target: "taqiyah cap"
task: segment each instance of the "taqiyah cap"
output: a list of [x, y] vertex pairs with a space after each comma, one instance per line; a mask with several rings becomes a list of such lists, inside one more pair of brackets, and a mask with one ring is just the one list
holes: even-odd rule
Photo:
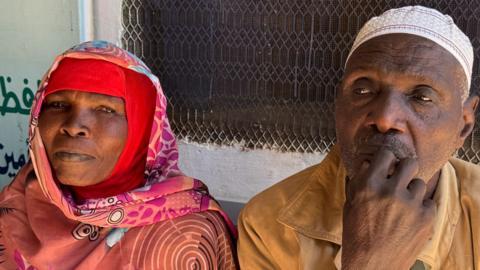
[[473, 49], [470, 40], [458, 27], [450, 16], [445, 15], [434, 9], [421, 6], [408, 6], [395, 9], [391, 9], [385, 12], [381, 16], [371, 18], [361, 29], [357, 35], [346, 61], [347, 62], [351, 55], [359, 46], [372, 38], [388, 34], [401, 33], [410, 34], [426, 38], [436, 43], [441, 46], [453, 55], [461, 65], [465, 73], [467, 80], [467, 88], [463, 94], [462, 99], [468, 97], [471, 82], [473, 62], [474, 58]]

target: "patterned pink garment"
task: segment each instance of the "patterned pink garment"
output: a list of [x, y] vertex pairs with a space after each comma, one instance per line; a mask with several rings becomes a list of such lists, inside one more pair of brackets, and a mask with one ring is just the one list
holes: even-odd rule
[[[237, 237], [234, 225], [208, 193], [206, 186], [200, 181], [182, 174], [178, 167], [178, 154], [176, 142], [166, 117], [166, 100], [157, 77], [153, 75], [145, 64], [132, 54], [104, 41], [93, 41], [78, 45], [56, 58], [53, 65], [44, 77], [36, 94], [31, 113], [29, 138], [31, 163], [25, 165], [9, 187], [0, 192], [0, 229], [2, 233], [0, 240], [0, 269], [188, 269], [235, 269], [236, 265], [232, 252], [232, 237]], [[76, 204], [71, 194], [59, 187], [54, 180], [43, 143], [37, 126], [48, 78], [60, 61], [66, 57], [84, 59], [97, 59], [107, 61], [148, 76], [157, 90], [157, 97], [145, 172], [148, 178], [145, 186], [113, 197], [86, 200], [83, 204]]]

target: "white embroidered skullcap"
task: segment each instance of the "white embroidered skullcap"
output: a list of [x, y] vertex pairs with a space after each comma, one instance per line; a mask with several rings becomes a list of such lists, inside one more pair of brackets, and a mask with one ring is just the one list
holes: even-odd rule
[[358, 34], [347, 58], [347, 62], [353, 52], [363, 43], [375, 37], [388, 34], [399, 33], [405, 33], [420, 36], [428, 39], [436, 43], [441, 46], [449, 52], [456, 58], [463, 68], [467, 78], [467, 87], [466, 92], [462, 94], [463, 101], [467, 97], [471, 83], [472, 69], [474, 56], [473, 55], [473, 48], [469, 39], [455, 24], [451, 16], [445, 15], [434, 9], [421, 6], [407, 6], [402, 8], [392, 9], [385, 12], [380, 16], [371, 18], [361, 29]]

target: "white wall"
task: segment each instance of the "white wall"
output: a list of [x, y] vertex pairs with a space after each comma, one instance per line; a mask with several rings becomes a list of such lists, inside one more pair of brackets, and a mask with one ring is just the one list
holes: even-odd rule
[[121, 23], [122, 5], [122, 0], [103, 0], [99, 1], [94, 1], [93, 10], [94, 32], [95, 39], [102, 39], [110, 42], [120, 46], [121, 44], [122, 27]]
[[27, 158], [27, 149], [26, 145], [29, 102], [37, 87], [37, 82], [52, 62], [55, 56], [78, 42], [78, 17], [77, 0], [0, 0], [0, 109], [0, 187], [11, 181], [9, 177], [17, 171], [14, 167]]
[[251, 150], [238, 146], [231, 147], [200, 144], [183, 141], [179, 142], [180, 167], [187, 174], [202, 180], [208, 185], [211, 192], [217, 199], [222, 200], [239, 202], [243, 203], [249, 200], [253, 195], [292, 174], [319, 162], [323, 159], [324, 155], [320, 154], [283, 153], [271, 150]]

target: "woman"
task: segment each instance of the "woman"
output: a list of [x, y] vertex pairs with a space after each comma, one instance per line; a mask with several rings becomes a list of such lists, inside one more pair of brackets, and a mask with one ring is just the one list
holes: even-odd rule
[[207, 188], [200, 181], [183, 175], [177, 166], [178, 156], [176, 142], [166, 117], [166, 101], [158, 80], [141, 61], [131, 54], [107, 42], [94, 41], [81, 44], [69, 50], [57, 58], [45, 76], [35, 97], [31, 112], [29, 141], [31, 161], [23, 167], [13, 181], [0, 195], [0, 269], [236, 269], [236, 264], [232, 250], [232, 236], [236, 229], [217, 204], [208, 194]]

